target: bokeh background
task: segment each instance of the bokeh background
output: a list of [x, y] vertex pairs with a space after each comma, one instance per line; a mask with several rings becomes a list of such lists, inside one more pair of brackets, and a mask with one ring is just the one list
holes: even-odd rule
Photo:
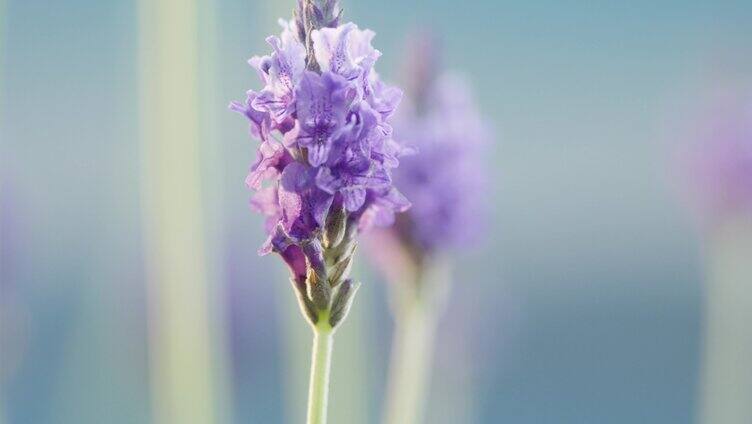
[[[0, 0], [0, 421], [4, 423], [160, 423], [160, 390], [159, 345], [171, 328], [199, 328], [188, 340], [212, 345], [199, 359], [191, 347], [171, 352], [176, 372], [208, 376], [208, 384], [186, 389], [209, 398], [180, 408], [207, 408], [218, 423], [302, 422], [308, 366], [309, 332], [298, 313], [280, 261], [255, 255], [263, 239], [261, 217], [250, 212], [244, 178], [254, 151], [244, 120], [226, 110], [228, 104], [259, 84], [245, 60], [268, 51], [263, 38], [277, 32], [276, 17], [289, 17], [293, 0], [158, 0], [175, 12], [148, 17], [150, 1]], [[677, 189], [672, 153], [713, 86], [742, 78], [752, 70], [752, 3], [745, 1], [645, 1], [561, 2], [342, 0], [346, 18], [377, 32], [375, 44], [384, 54], [376, 69], [388, 79], [398, 80], [405, 38], [417, 25], [441, 34], [445, 66], [466, 73], [495, 132], [488, 170], [493, 184], [487, 194], [490, 222], [467, 222], [482, 226], [487, 236], [481, 246], [459, 255], [452, 298], [441, 328], [428, 418], [434, 423], [690, 423], [697, 416], [702, 345], [703, 266], [701, 229]], [[351, 319], [342, 327], [335, 346], [331, 422], [377, 423], [379, 419], [392, 324], [383, 282], [362, 259], [356, 273], [364, 283]], [[151, 246], [163, 227], [148, 223], [158, 207], [150, 197], [153, 171], [190, 157], [196, 158], [193, 178], [172, 189], [195, 193], [201, 211], [193, 218], [202, 236], [185, 241], [201, 243], [206, 276], [170, 292], [200, 301], [201, 311], [184, 308], [163, 323], [152, 296], [161, 283], [148, 268], [162, 263]], [[159, 40], [144, 25], [178, 25], [186, 16], [194, 21], [184, 43], [197, 52], [194, 70], [166, 62], [161, 72], [197, 77], [184, 90], [193, 94], [194, 104], [148, 112], [158, 121], [191, 106], [199, 113], [183, 118], [187, 129], [197, 128], [196, 148], [174, 156], [149, 159], [142, 127], [148, 98], [143, 81], [152, 71], [143, 52]], [[168, 209], [178, 222], [187, 210]]]

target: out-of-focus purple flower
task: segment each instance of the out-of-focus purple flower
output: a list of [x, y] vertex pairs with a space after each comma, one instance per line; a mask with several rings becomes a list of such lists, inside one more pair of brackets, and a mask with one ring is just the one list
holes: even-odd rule
[[408, 50], [407, 86], [412, 89], [395, 117], [395, 135], [402, 145], [417, 149], [420, 154], [406, 156], [400, 159], [400, 165], [393, 175], [395, 182], [412, 202], [412, 208], [398, 219], [397, 231], [401, 239], [409, 244], [412, 250], [429, 254], [437, 250], [449, 250], [473, 240], [478, 234], [487, 204], [485, 155], [490, 133], [472, 98], [468, 84], [459, 76], [447, 73], [436, 73], [436, 53], [434, 45], [425, 36], [412, 40]]
[[682, 151], [685, 171], [691, 194], [704, 219], [713, 220], [729, 215], [741, 212], [752, 212], [752, 95], [741, 96], [736, 92], [722, 100], [706, 117], [694, 140], [688, 143], [688, 148]]
[[[392, 137], [392, 127], [388, 121], [401, 100], [401, 91], [380, 81], [373, 67], [380, 54], [371, 44], [374, 32], [361, 30], [353, 23], [339, 24], [341, 10], [335, 0], [300, 0], [293, 21], [280, 21], [283, 30], [280, 36], [266, 38], [273, 51], [269, 56], [257, 56], [248, 61], [257, 72], [263, 85], [260, 91], [249, 91], [245, 103], [233, 102], [229, 108], [244, 115], [250, 122], [250, 134], [261, 141], [256, 157], [245, 183], [258, 193], [251, 200], [251, 208], [267, 216], [266, 227], [269, 237], [259, 253], [278, 252], [291, 269], [298, 288], [303, 287], [321, 289], [320, 280], [335, 276], [335, 281], [328, 281], [332, 288], [348, 278], [343, 269], [348, 269], [357, 232], [375, 225], [390, 225], [394, 220], [394, 214], [408, 209], [409, 203], [393, 185], [391, 174], [404, 150]], [[314, 291], [305, 295], [317, 308], [332, 299], [328, 294]]]

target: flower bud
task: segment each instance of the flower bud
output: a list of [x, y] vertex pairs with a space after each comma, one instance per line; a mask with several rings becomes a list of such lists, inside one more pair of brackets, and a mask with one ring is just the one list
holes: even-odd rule
[[302, 314], [313, 327], [318, 322], [318, 314], [315, 307], [312, 302], [308, 297], [306, 291], [305, 284], [299, 284], [294, 278], [290, 278], [291, 283]]
[[347, 224], [347, 214], [344, 208], [340, 207], [330, 213], [328, 217], [324, 233], [324, 245], [328, 248], [336, 247], [341, 243], [345, 235]]
[[343, 261], [347, 258], [353, 256], [358, 244], [357, 240], [353, 238], [344, 237], [346, 238], [335, 248], [327, 252], [326, 258], [326, 262], [329, 266], [333, 266]]
[[324, 260], [324, 251], [318, 239], [312, 239], [303, 243], [301, 247], [306, 257], [307, 263], [306, 285], [308, 297], [319, 310], [325, 310], [329, 308], [331, 297], [331, 288], [327, 276], [327, 272]]
[[326, 269], [324, 255], [324, 250], [321, 243], [317, 238], [314, 238], [301, 243], [301, 247], [307, 262], [307, 267], [315, 272], [320, 280], [326, 280]]
[[332, 287], [336, 287], [341, 281], [345, 279], [349, 276], [352, 265], [354, 254], [354, 250], [352, 254], [347, 256], [333, 266], [330, 271], [329, 282]]
[[328, 279], [320, 279], [312, 268], [309, 268], [306, 283], [307, 294], [308, 298], [318, 310], [325, 310], [329, 309], [331, 298], [331, 288], [327, 280]]
[[356, 293], [360, 286], [360, 283], [355, 283], [351, 280], [347, 279], [340, 285], [334, 297], [330, 319], [330, 325], [334, 328], [345, 319], [353, 303], [353, 300]]

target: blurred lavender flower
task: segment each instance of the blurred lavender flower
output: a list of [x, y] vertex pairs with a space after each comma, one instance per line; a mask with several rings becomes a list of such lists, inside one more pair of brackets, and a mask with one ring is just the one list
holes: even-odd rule
[[433, 350], [433, 341], [450, 283], [452, 262], [448, 255], [466, 247], [483, 229], [484, 212], [488, 205], [483, 158], [490, 134], [475, 105], [468, 86], [460, 76], [439, 71], [436, 43], [426, 34], [412, 37], [406, 49], [406, 99], [395, 116], [394, 136], [406, 150], [417, 151], [417, 155], [404, 155], [394, 174], [394, 180], [412, 202], [411, 210], [398, 216], [396, 226], [374, 234], [371, 253], [376, 264], [392, 284], [395, 324], [387, 392], [385, 423], [422, 423], [429, 385]]
[[734, 94], [725, 96], [707, 115], [701, 122], [702, 127], [698, 130], [696, 138], [689, 143], [689, 148], [681, 152], [690, 193], [704, 219], [714, 221], [727, 215], [745, 211], [752, 211], [752, 95], [739, 96], [739, 91], [734, 89]]
[[488, 146], [489, 134], [487, 127], [474, 102], [469, 86], [460, 76], [449, 73], [437, 73], [436, 47], [432, 39], [424, 35], [412, 39], [407, 49], [408, 97], [395, 117], [395, 133], [402, 144], [418, 150], [418, 155], [404, 157], [394, 175], [395, 180], [413, 204], [409, 212], [401, 216], [395, 230], [401, 239], [414, 253], [430, 254], [438, 250], [444, 251], [463, 246], [478, 236], [486, 205], [484, 203], [487, 195], [483, 158]]
[[[266, 227], [269, 237], [259, 253], [278, 252], [291, 269], [297, 289], [310, 291], [317, 282], [314, 277], [328, 279], [342, 261], [349, 261], [356, 233], [373, 225], [390, 225], [396, 212], [406, 211], [410, 203], [392, 185], [391, 170], [397, 166], [402, 149], [391, 137], [392, 128], [388, 121], [400, 100], [401, 92], [382, 83], [372, 68], [381, 53], [370, 46], [374, 32], [361, 30], [353, 23], [339, 24], [341, 11], [336, 1], [304, 1], [300, 0], [291, 21], [280, 21], [282, 34], [266, 38], [273, 51], [270, 55], [252, 58], [249, 63], [257, 72], [264, 86], [260, 91], [249, 91], [245, 103], [233, 102], [230, 108], [245, 115], [250, 122], [250, 134], [261, 141], [255, 161], [246, 180], [247, 185], [257, 192], [251, 201], [252, 208], [268, 217]], [[310, 293], [302, 297], [313, 323], [317, 318], [316, 309], [329, 309], [332, 297], [328, 292], [348, 277], [344, 273], [316, 298]]]
[[698, 423], [732, 422], [752, 422], [752, 407], [748, 400], [752, 394], [752, 374], [749, 361], [736, 361], [729, 358], [752, 358], [752, 333], [734, 329], [745, 329], [752, 318], [752, 291], [748, 288], [752, 276], [752, 166], [752, 93], [747, 73], [742, 73], [740, 78], [724, 72], [721, 78], [715, 77], [698, 119], [690, 120], [692, 133], [681, 138], [679, 169], [680, 173], [678, 181], [682, 190], [688, 195], [693, 211], [698, 215], [701, 232], [704, 277], [703, 286], [703, 337], [700, 395], [698, 399]]

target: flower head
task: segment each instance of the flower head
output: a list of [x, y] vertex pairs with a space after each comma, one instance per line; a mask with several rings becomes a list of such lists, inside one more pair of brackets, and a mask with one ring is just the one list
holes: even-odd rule
[[[269, 237], [259, 253], [278, 252], [291, 269], [295, 288], [305, 291], [300, 304], [311, 321], [315, 322], [319, 311], [334, 307], [338, 297], [331, 291], [346, 281], [357, 233], [374, 225], [390, 225], [394, 220], [394, 214], [406, 210], [410, 205], [393, 185], [391, 174], [404, 150], [392, 138], [392, 128], [388, 121], [400, 101], [402, 92], [381, 82], [372, 67], [381, 54], [370, 45], [375, 33], [360, 29], [353, 23], [339, 24], [341, 10], [335, 0], [299, 0], [293, 21], [281, 21], [282, 35], [266, 38], [273, 51], [270, 55], [253, 57], [249, 62], [256, 70], [264, 87], [259, 91], [249, 91], [244, 103], [231, 103], [231, 109], [244, 115], [250, 121], [251, 135], [260, 140], [256, 158], [245, 182], [256, 194], [251, 201], [252, 208], [267, 217], [266, 227]], [[349, 297], [354, 293], [352, 282], [347, 282]]]
[[745, 91], [735, 89], [732, 94], [723, 97], [706, 116], [700, 120], [702, 127], [695, 132], [695, 137], [682, 152], [684, 169], [689, 185], [689, 190], [698, 209], [705, 219], [714, 220], [730, 214], [752, 211], [752, 96], [738, 94]]
[[394, 176], [395, 182], [412, 202], [412, 208], [401, 217], [395, 230], [400, 239], [419, 255], [429, 254], [439, 250], [447, 250], [472, 240], [479, 226], [477, 221], [483, 214], [486, 204], [484, 155], [488, 144], [489, 134], [486, 124], [478, 111], [466, 82], [456, 74], [436, 73], [436, 50], [430, 39], [423, 36], [412, 40], [407, 51], [409, 56], [407, 72], [409, 92], [408, 101], [400, 109], [395, 120], [395, 132], [401, 144], [415, 148], [420, 154], [402, 158]]

